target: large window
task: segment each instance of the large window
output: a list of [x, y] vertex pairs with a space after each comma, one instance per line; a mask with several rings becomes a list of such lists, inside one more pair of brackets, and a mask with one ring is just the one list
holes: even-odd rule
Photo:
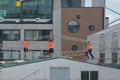
[[43, 41], [47, 41], [50, 36], [51, 34], [52, 36], [52, 30], [25, 30], [25, 38], [29, 40], [36, 40]]
[[23, 12], [22, 15], [23, 13], [22, 17], [25, 18], [35, 18], [48, 19], [52, 19], [52, 14], [53, 4], [52, 6], [53, 0], [24, 0], [22, 1], [22, 5], [21, 7], [17, 7], [16, 5], [16, 1], [18, 0], [0, 0], [0, 18], [21, 18], [21, 12]]
[[67, 25], [67, 30], [72, 33], [75, 33], [79, 30], [80, 26], [79, 22], [75, 20], [70, 20]]
[[20, 30], [3, 30], [2, 32], [2, 36], [4, 41], [13, 41], [20, 40]]
[[62, 7], [65, 8], [80, 8], [81, 6], [81, 0], [62, 0]]

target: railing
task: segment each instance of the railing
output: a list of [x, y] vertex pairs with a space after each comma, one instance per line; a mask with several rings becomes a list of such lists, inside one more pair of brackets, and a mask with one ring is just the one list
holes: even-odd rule
[[78, 50], [76, 51], [64, 51], [60, 54], [63, 56], [78, 56], [85, 55], [83, 54], [87, 51], [85, 50]]

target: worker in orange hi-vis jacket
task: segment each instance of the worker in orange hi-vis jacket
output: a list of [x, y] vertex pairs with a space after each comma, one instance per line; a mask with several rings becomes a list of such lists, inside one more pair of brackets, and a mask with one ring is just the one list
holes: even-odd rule
[[29, 43], [27, 39], [26, 38], [23, 42], [24, 51], [25, 55], [24, 53], [25, 60], [26, 58], [26, 52], [28, 52], [28, 47]]
[[49, 55], [51, 58], [54, 51], [54, 42], [51, 40], [48, 41], [49, 51]]
[[93, 57], [91, 58], [94, 59], [94, 57], [92, 53], [92, 43], [89, 41], [88, 40], [87, 47], [87, 51], [88, 49], [87, 53], [91, 55], [89, 56]]

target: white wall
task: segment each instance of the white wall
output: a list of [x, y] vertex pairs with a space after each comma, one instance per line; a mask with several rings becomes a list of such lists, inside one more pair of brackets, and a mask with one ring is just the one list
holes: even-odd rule
[[[112, 33], [116, 32], [117, 36], [118, 46], [118, 58], [120, 58], [120, 48], [119, 50], [120, 46], [120, 34], [119, 36], [120, 32], [120, 24], [119, 24], [112, 26], [112, 27], [101, 31], [94, 34], [90, 35], [87, 37], [89, 41], [90, 40], [91, 40], [93, 44], [93, 53], [97, 59], [98, 57], [99, 59], [99, 51], [100, 37], [98, 37], [102, 34], [106, 35], [105, 36], [105, 58], [111, 58], [112, 50], [111, 52], [112, 43], [111, 45], [112, 41]], [[105, 60], [105, 63], [111, 63], [111, 60]], [[120, 61], [117, 62], [120, 63]]]
[[[98, 80], [116, 80], [120, 79], [119, 72], [120, 74], [120, 69], [115, 69], [101, 66], [89, 64], [90, 63], [85, 63], [76, 61], [68, 60], [69, 59], [57, 58], [59, 59], [54, 59], [46, 61], [39, 62], [35, 63], [29, 64], [18, 66], [11, 67], [5, 68], [2, 69], [2, 80], [19, 80], [25, 77], [26, 76], [30, 75], [30, 76], [24, 79], [25, 80], [44, 80], [42, 79], [50, 80], [50, 67], [68, 67], [70, 70], [70, 80], [81, 80], [81, 71], [98, 71], [99, 75]], [[32, 75], [29, 74], [33, 73]], [[33, 72], [37, 71], [36, 72], [36, 73]]]

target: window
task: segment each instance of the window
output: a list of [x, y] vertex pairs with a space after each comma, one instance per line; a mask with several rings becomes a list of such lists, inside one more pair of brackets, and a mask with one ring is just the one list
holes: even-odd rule
[[90, 30], [88, 31], [94, 31], [95, 30], [95, 26], [93, 25], [89, 25], [88, 29]]
[[62, 7], [65, 8], [76, 8], [74, 7], [79, 8], [81, 7], [81, 0], [62, 0]]
[[89, 71], [81, 71], [81, 80], [89, 80]]
[[90, 71], [90, 80], [98, 80], [98, 71]]
[[72, 20], [68, 22], [67, 26], [67, 30], [72, 33], [76, 33], [79, 29], [80, 27], [79, 23], [75, 20]]
[[6, 15], [6, 10], [0, 10], [0, 19], [4, 18]]
[[47, 41], [48, 41], [49, 36], [52, 35], [52, 30], [25, 30], [25, 34], [24, 38], [29, 40], [33, 40], [44, 41], [42, 40]]
[[78, 48], [76, 45], [73, 45], [71, 49], [73, 50], [71, 51], [75, 51], [79, 49]]
[[50, 70], [50, 80], [70, 80], [70, 74], [69, 67], [51, 67]]
[[20, 18], [21, 16], [21, 9], [23, 13], [23, 18], [32, 18], [36, 19], [34, 18], [47, 19], [52, 19], [52, 10], [53, 12], [52, 8], [53, 10], [53, 6], [52, 4], [53, 0], [23, 0], [22, 5], [23, 3], [22, 10], [21, 7], [17, 7], [16, 4], [16, 0], [0, 0], [0, 17], [7, 18]]
[[20, 30], [3, 30], [2, 33], [3, 37], [2, 35], [3, 39], [3, 40], [8, 41], [13, 41], [20, 40]]
[[81, 71], [81, 80], [98, 80], [98, 71]]
[[82, 17], [79, 15], [77, 15], [76, 18], [79, 19]]
[[3, 49], [3, 60], [19, 60], [21, 56], [20, 51], [21, 50], [9, 50]]

